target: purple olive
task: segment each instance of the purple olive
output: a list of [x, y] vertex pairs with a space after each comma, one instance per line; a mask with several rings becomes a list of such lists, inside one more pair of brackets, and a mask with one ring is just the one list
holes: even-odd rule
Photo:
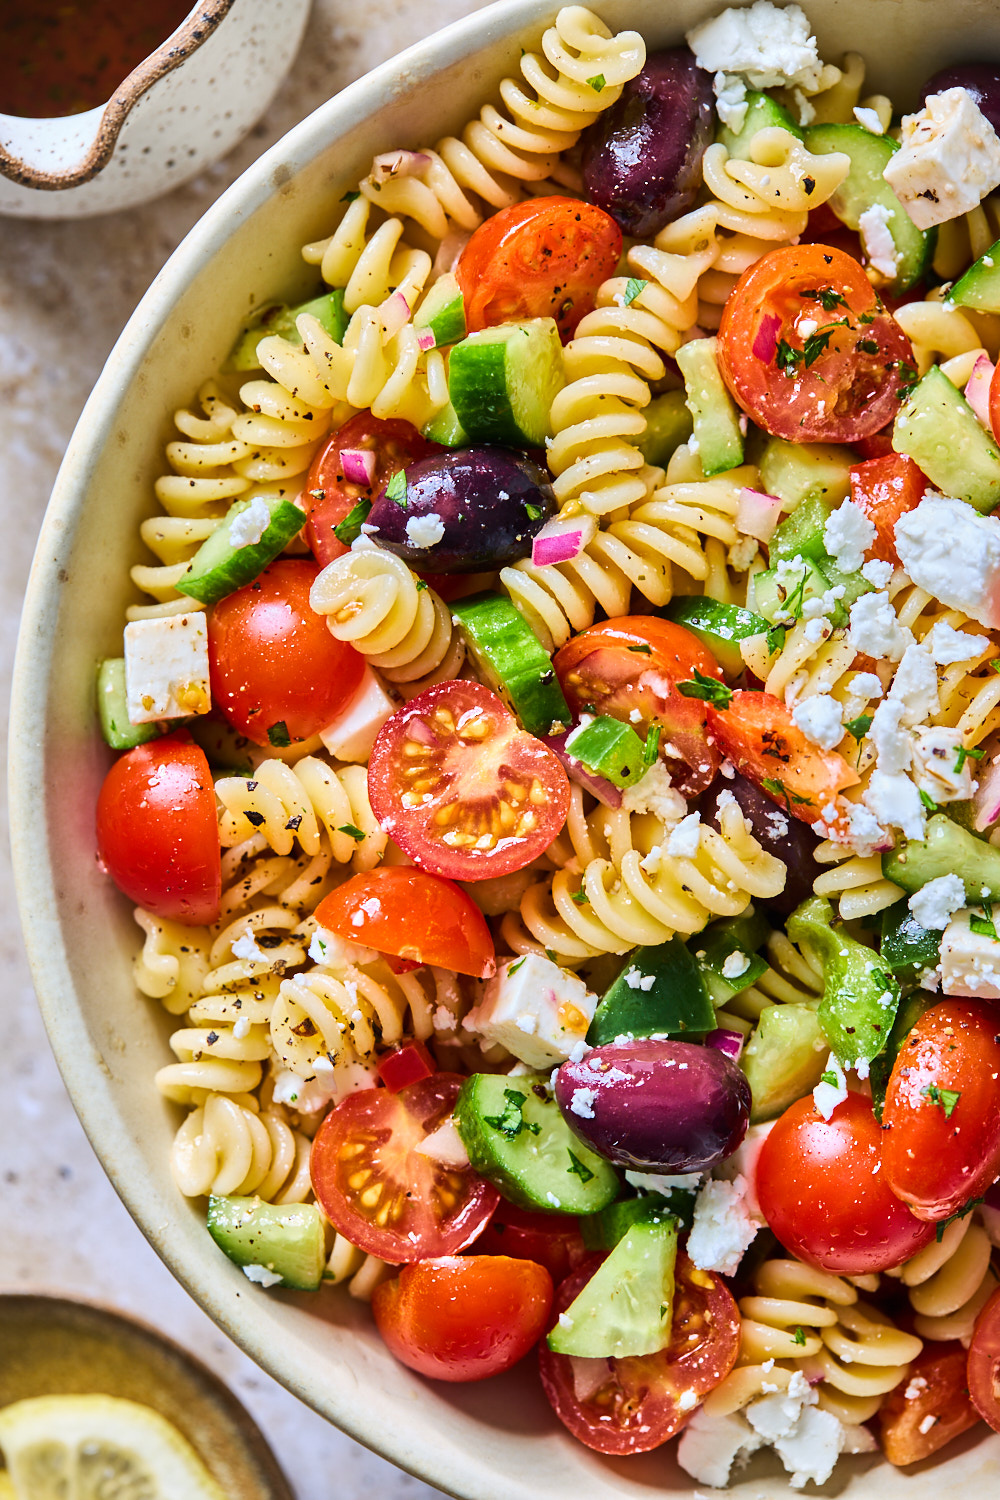
[[931, 94], [937, 94], [951, 88], [959, 87], [967, 90], [982, 113], [990, 122], [996, 132], [1000, 133], [1000, 69], [994, 63], [968, 62], [951, 66], [936, 73], [925, 83], [921, 91], [923, 101]]
[[718, 801], [728, 790], [735, 798], [745, 817], [752, 825], [754, 836], [766, 851], [785, 862], [787, 872], [785, 890], [768, 902], [756, 902], [786, 916], [813, 894], [813, 883], [821, 872], [814, 853], [818, 841], [810, 826], [789, 814], [786, 808], [766, 796], [753, 782], [737, 773], [730, 780], [720, 776], [702, 797], [699, 806], [704, 820], [719, 828]]
[[566, 1122], [578, 1137], [606, 1160], [633, 1170], [681, 1174], [706, 1170], [735, 1152], [747, 1130], [752, 1094], [743, 1072], [724, 1052], [696, 1044], [666, 1040], [638, 1039], [593, 1048], [580, 1062], [564, 1062], [556, 1075], [555, 1096]]
[[625, 86], [619, 100], [586, 131], [583, 140], [583, 178], [586, 198], [609, 213], [627, 235], [649, 238], [692, 206], [701, 183], [701, 160], [714, 132], [715, 116], [711, 74], [698, 67], [688, 47], [678, 47], [651, 55], [641, 73]]
[[531, 458], [507, 449], [484, 446], [453, 451], [411, 463], [405, 470], [405, 493], [398, 475], [378, 494], [366, 522], [377, 529], [372, 539], [414, 567], [436, 573], [465, 573], [497, 568], [531, 554], [533, 537], [558, 508], [548, 475]]

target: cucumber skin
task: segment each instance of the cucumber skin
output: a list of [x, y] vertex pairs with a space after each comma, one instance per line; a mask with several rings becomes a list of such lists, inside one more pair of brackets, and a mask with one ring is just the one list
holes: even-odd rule
[[490, 681], [492, 688], [507, 703], [529, 733], [544, 737], [571, 723], [572, 715], [552, 666], [551, 659], [527, 623], [504, 595], [485, 593], [455, 601], [452, 606], [452, 616], [464, 633], [470, 654]]
[[687, 394], [686, 403], [691, 414], [702, 467], [706, 479], [742, 464], [744, 453], [744, 439], [739, 420], [741, 414], [722, 378], [717, 361], [718, 341], [715, 337], [695, 340], [683, 345], [676, 351], [675, 358], [684, 378]]
[[325, 1228], [320, 1210], [313, 1204], [273, 1205], [254, 1198], [213, 1196], [209, 1200], [207, 1227], [216, 1244], [239, 1266], [258, 1264], [266, 1265], [282, 1276], [282, 1284], [300, 1290], [316, 1290], [321, 1284], [325, 1267]]
[[893, 431], [892, 444], [895, 451], [910, 456], [931, 482], [942, 493], [967, 502], [984, 514], [994, 509], [1000, 501], [1000, 449], [983, 428], [963, 395], [935, 364], [916, 385], [897, 414]]
[[237, 500], [189, 564], [188, 572], [174, 585], [179, 592], [210, 606], [254, 580], [283, 550], [305, 523], [307, 517], [299, 507], [283, 499], [273, 508], [270, 523], [258, 542], [236, 549], [218, 538], [225, 534], [232, 519], [246, 509], [251, 501]]
[[[639, 1218], [630, 1226], [548, 1335], [547, 1344], [553, 1352], [581, 1358], [626, 1358], [655, 1354], [667, 1347], [671, 1340], [677, 1242], [677, 1221], [670, 1214]], [[587, 1321], [580, 1327], [567, 1326], [563, 1319], [572, 1321], [574, 1309]]]
[[1000, 240], [998, 240], [956, 281], [948, 294], [948, 301], [953, 305], [996, 314], [1000, 312]]
[[738, 606], [722, 605], [711, 599], [678, 596], [666, 607], [666, 617], [690, 630], [712, 653], [728, 676], [737, 678], [745, 668], [737, 642], [767, 633], [770, 627], [762, 617]]
[[167, 731], [157, 723], [132, 724], [128, 718], [124, 658], [114, 658], [101, 661], [97, 676], [97, 694], [99, 718], [103, 737], [110, 747], [117, 750], [130, 749], [159, 737]]
[[553, 318], [544, 318], [511, 323], [476, 331], [451, 348], [448, 374], [450, 399], [459, 420], [472, 442], [495, 443], [516, 448], [541, 448], [552, 434], [549, 414], [552, 402], [565, 382], [561, 341]]
[[731, 158], [749, 160], [748, 149], [753, 138], [761, 128], [778, 127], [786, 130], [801, 142], [804, 138], [803, 133], [787, 109], [762, 91], [747, 90], [747, 113], [742, 129], [736, 134], [727, 125], [720, 128], [717, 139], [726, 149]]
[[[636, 949], [623, 970], [599, 1002], [587, 1034], [589, 1046], [599, 1046], [614, 1042], [621, 1035], [645, 1036], [665, 1034], [669, 1037], [690, 1040], [715, 1027], [715, 1014], [696, 961], [681, 939], [677, 936], [658, 947]], [[654, 974], [654, 986], [648, 991], [631, 988], [624, 977], [634, 969], [642, 976]]]

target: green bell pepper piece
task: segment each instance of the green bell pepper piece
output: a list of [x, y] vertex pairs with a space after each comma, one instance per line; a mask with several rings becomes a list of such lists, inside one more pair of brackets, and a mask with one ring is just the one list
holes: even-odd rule
[[831, 904], [825, 898], [813, 897], [791, 914], [786, 927], [790, 939], [813, 953], [823, 969], [824, 991], [817, 1016], [833, 1052], [844, 1069], [858, 1068], [864, 1077], [872, 1060], [885, 1048], [900, 1001], [900, 987], [886, 963], [876, 952], [848, 936], [835, 921]]

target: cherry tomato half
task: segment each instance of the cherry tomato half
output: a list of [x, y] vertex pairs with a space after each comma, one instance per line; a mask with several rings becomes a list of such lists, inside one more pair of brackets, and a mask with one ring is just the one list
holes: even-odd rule
[[546, 1267], [555, 1282], [560, 1283], [587, 1258], [588, 1254], [577, 1220], [562, 1214], [525, 1210], [502, 1199], [493, 1217], [475, 1246], [476, 1253], [487, 1255], [511, 1256], [537, 1262]]
[[471, 881], [518, 872], [545, 851], [566, 819], [570, 796], [567, 776], [555, 754], [539, 740], [524, 731], [497, 695], [476, 682], [457, 680], [439, 684], [414, 697], [385, 723], [378, 735], [369, 761], [368, 788], [372, 808], [383, 830], [424, 870], [456, 880]]
[[433, 1256], [452, 1255], [472, 1243], [485, 1227], [499, 1199], [499, 1193], [470, 1167], [450, 1167], [416, 1150], [452, 1113], [463, 1079], [457, 1074], [439, 1072], [394, 1094], [385, 1089], [367, 1089], [349, 1095], [327, 1114], [314, 1139], [311, 1156], [312, 1186], [321, 1208], [334, 1227], [360, 1249], [390, 1263], [403, 1264]]
[[255, 581], [221, 600], [209, 616], [208, 631], [212, 698], [232, 725], [255, 744], [281, 746], [306, 739], [331, 723], [358, 690], [364, 671], [364, 659], [353, 647], [332, 637], [322, 616], [311, 610], [308, 594], [320, 568], [310, 560], [288, 559], [273, 563]]
[[708, 721], [715, 740], [739, 771], [798, 820], [813, 823], [823, 816], [823, 809], [834, 801], [838, 792], [860, 781], [857, 773], [839, 753], [822, 751], [810, 742], [794, 722], [789, 708], [781, 700], [762, 691], [736, 690], [724, 710], [708, 705]]
[[960, 1342], [954, 1341], [927, 1344], [910, 1367], [909, 1374], [887, 1397], [878, 1414], [882, 1450], [887, 1460], [895, 1466], [905, 1466], [930, 1456], [976, 1423], [980, 1417], [970, 1401], [967, 1385], [967, 1354]]
[[[426, 441], [412, 424], [400, 419], [381, 420], [366, 411], [354, 416], [330, 438], [313, 459], [306, 482], [304, 499], [308, 500], [308, 521], [305, 528], [306, 540], [318, 562], [324, 566], [351, 550], [334, 535], [335, 529], [362, 499], [371, 502], [395, 472], [409, 464], [443, 451], [439, 445]], [[375, 461], [371, 483], [365, 484], [345, 476], [342, 454], [346, 451], [373, 452]]]
[[851, 500], [876, 527], [876, 540], [868, 552], [868, 556], [899, 566], [895, 545], [895, 526], [901, 515], [916, 508], [922, 500], [928, 481], [910, 457], [894, 453], [881, 457], [875, 457], [850, 468]]
[[320, 902], [314, 915], [318, 924], [343, 938], [416, 963], [426, 963], [487, 979], [495, 973], [494, 943], [484, 917], [470, 897], [451, 881], [406, 866], [385, 866], [352, 877]]
[[503, 1256], [467, 1255], [427, 1259], [405, 1267], [397, 1278], [378, 1285], [372, 1299], [373, 1316], [388, 1349], [400, 1362], [426, 1377], [453, 1382], [479, 1381], [509, 1369], [533, 1348], [548, 1324], [553, 1294], [552, 1277], [542, 1265]]
[[989, 410], [990, 424], [995, 438], [1000, 442], [1000, 378], [995, 367], [991, 380], [989, 392]]
[[707, 648], [685, 627], [651, 616], [623, 616], [584, 630], [559, 649], [553, 663], [568, 703], [578, 712], [600, 713], [632, 723], [635, 709], [642, 715], [641, 734], [654, 722], [662, 727], [661, 756], [668, 745], [664, 760], [676, 787], [688, 798], [706, 789], [717, 773], [723, 756], [708, 739], [705, 702], [679, 693], [676, 683], [694, 680], [694, 671], [722, 680], [722, 671]]
[[112, 765], [102, 785], [97, 804], [97, 837], [99, 856], [117, 886], [131, 899], [155, 915], [191, 925], [209, 925], [218, 918], [221, 886], [221, 857], [215, 794], [207, 757], [186, 732], [179, 731], [125, 752]]
[[[678, 1405], [681, 1394], [690, 1391], [703, 1398], [721, 1382], [732, 1369], [739, 1350], [741, 1331], [740, 1314], [731, 1293], [716, 1273], [697, 1270], [683, 1253], [677, 1259], [671, 1343], [657, 1354], [588, 1362], [596, 1372], [591, 1390], [583, 1389], [576, 1380], [577, 1362], [540, 1345], [540, 1373], [544, 1390], [559, 1420], [586, 1446], [606, 1454], [625, 1455], [649, 1451], [662, 1445], [682, 1428], [691, 1413]], [[568, 1277], [558, 1290], [554, 1306], [556, 1315], [566, 1309], [592, 1277], [602, 1258], [592, 1258]]]
[[811, 1095], [799, 1100], [780, 1116], [762, 1146], [756, 1170], [757, 1195], [766, 1221], [785, 1247], [808, 1264], [849, 1276], [898, 1266], [934, 1238], [934, 1227], [914, 1217], [888, 1186], [880, 1152], [882, 1134], [872, 1112], [871, 1100], [851, 1091], [826, 1122], [816, 1110]]
[[724, 308], [717, 338], [720, 370], [736, 400], [758, 426], [776, 436], [799, 442], [854, 442], [882, 428], [894, 415], [904, 397], [902, 387], [916, 369], [910, 341], [884, 307], [858, 262], [832, 245], [807, 244], [781, 247], [764, 255], [740, 277]]
[[558, 196], [527, 200], [493, 214], [477, 228], [463, 250], [454, 270], [463, 294], [468, 332], [507, 322], [540, 317], [554, 317], [562, 337], [569, 337], [582, 317], [594, 307], [597, 287], [612, 274], [622, 252], [622, 232], [606, 212], [586, 202]]
[[969, 1395], [976, 1410], [994, 1430], [1000, 1432], [1000, 1288], [998, 1288], [983, 1306], [976, 1320], [973, 1336], [968, 1352], [967, 1373]]
[[884, 1139], [882, 1153], [887, 1184], [921, 1220], [940, 1221], [972, 1199], [982, 1196], [1000, 1172], [1000, 1009], [986, 1001], [951, 997], [931, 1007], [920, 1018], [903, 1042], [890, 1075], [883, 1112]]

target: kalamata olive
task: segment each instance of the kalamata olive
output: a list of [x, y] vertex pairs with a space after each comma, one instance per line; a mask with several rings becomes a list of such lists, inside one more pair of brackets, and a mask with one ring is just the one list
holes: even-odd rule
[[784, 890], [768, 902], [758, 903], [786, 916], [813, 893], [813, 882], [822, 871], [814, 856], [818, 840], [809, 825], [789, 815], [786, 809], [769, 798], [750, 780], [735, 772], [731, 780], [720, 776], [703, 796], [699, 804], [703, 820], [719, 828], [718, 808], [720, 799], [727, 791], [734, 796], [747, 820], [752, 824], [753, 834], [764, 849], [784, 862], [788, 871]]
[[366, 522], [377, 529], [372, 539], [414, 567], [436, 573], [476, 572], [505, 565], [531, 554], [532, 539], [558, 507], [547, 473], [527, 456], [504, 448], [483, 446], [452, 451], [415, 462], [405, 469], [405, 491], [398, 474], [379, 492]]
[[994, 64], [979, 62], [968, 62], [951, 66], [936, 73], [924, 84], [921, 93], [924, 100], [931, 94], [937, 94], [951, 88], [959, 87], [967, 90], [982, 113], [990, 122], [996, 132], [1000, 133], [1000, 69]]
[[715, 115], [711, 75], [697, 65], [688, 47], [678, 47], [651, 55], [639, 75], [626, 85], [619, 99], [584, 134], [583, 173], [585, 196], [612, 216], [627, 235], [648, 238], [692, 206], [701, 182], [701, 159], [714, 133]]
[[690, 1043], [666, 1040], [636, 1039], [593, 1048], [580, 1062], [564, 1062], [556, 1075], [555, 1096], [566, 1121], [579, 1138], [607, 1160], [630, 1169], [681, 1174], [706, 1170], [734, 1152], [746, 1135], [751, 1101], [750, 1085], [737, 1065], [721, 1051]]

